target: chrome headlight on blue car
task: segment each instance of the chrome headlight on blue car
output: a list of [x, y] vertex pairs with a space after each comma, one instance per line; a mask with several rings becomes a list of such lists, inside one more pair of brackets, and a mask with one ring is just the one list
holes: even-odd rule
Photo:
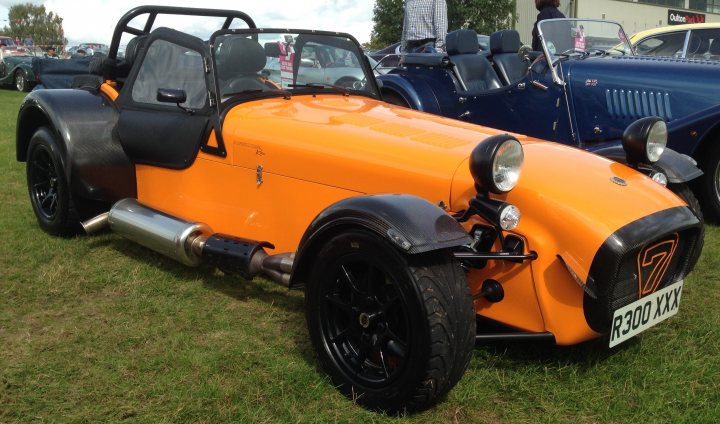
[[640, 163], [645, 163], [650, 164], [658, 161], [666, 148], [668, 135], [667, 127], [664, 121], [658, 117], [653, 116], [642, 118], [630, 124], [623, 133], [622, 142], [623, 147], [626, 153], [628, 163], [632, 165], [636, 165]]

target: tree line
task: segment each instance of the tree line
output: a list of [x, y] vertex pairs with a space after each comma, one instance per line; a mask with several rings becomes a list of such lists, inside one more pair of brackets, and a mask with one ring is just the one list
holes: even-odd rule
[[2, 35], [18, 38], [22, 41], [27, 40], [32, 40], [33, 45], [46, 47], [50, 46], [65, 45], [66, 41], [62, 24], [63, 20], [60, 16], [52, 12], [47, 12], [44, 5], [35, 5], [31, 3], [11, 5], [8, 15], [8, 24], [2, 30]]
[[[475, 30], [478, 34], [490, 34], [498, 30], [512, 28], [515, 20], [515, 10], [516, 0], [447, 0], [448, 18], [448, 30], [450, 31], [464, 27]], [[381, 48], [400, 41], [402, 32], [404, 12], [403, 6], [404, 0], [376, 0], [373, 10], [373, 17], [374, 25], [371, 35], [370, 48]]]

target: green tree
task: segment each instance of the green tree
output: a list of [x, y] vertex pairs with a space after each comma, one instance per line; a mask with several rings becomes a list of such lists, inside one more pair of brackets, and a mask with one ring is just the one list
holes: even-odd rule
[[[448, 12], [448, 30], [451, 31], [466, 26], [481, 34], [490, 34], [495, 31], [502, 29], [512, 28], [514, 23], [515, 0], [447, 0]], [[374, 15], [373, 19], [374, 23], [370, 43], [373, 48], [381, 48], [396, 42], [400, 41], [403, 23], [403, 0], [376, 0], [373, 11]]]
[[370, 45], [374, 48], [381, 48], [400, 41], [402, 32], [403, 22], [403, 0], [376, 0], [373, 10], [373, 19], [374, 25], [371, 34]]
[[8, 15], [9, 23], [9, 33], [23, 40], [28, 37], [32, 37], [34, 44], [38, 46], [47, 46], [64, 44], [64, 34], [62, 24], [63, 19], [58, 15], [51, 12], [48, 13], [43, 5], [34, 5], [29, 3], [15, 5], [10, 7]]

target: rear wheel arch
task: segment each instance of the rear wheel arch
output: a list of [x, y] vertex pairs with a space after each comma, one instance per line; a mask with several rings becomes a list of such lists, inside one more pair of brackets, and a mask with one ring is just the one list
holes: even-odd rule
[[[25, 161], [27, 157], [28, 146], [32, 137], [39, 128], [46, 127], [56, 132], [56, 130], [48, 115], [38, 105], [34, 104], [29, 106], [23, 106], [19, 113], [18, 117], [16, 133], [16, 159], [19, 161]], [[63, 145], [62, 147], [64, 150], [64, 140], [60, 137], [57, 141]]]
[[405, 107], [412, 108], [409, 101], [400, 93], [394, 89], [388, 88], [383, 87], [381, 91], [382, 97], [385, 102], [396, 105]]

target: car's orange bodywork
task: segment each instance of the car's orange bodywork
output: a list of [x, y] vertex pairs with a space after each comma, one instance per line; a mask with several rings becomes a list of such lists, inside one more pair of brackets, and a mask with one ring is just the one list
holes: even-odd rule
[[[136, 165], [138, 200], [147, 205], [208, 224], [216, 231], [274, 243], [276, 252], [295, 252], [304, 232], [319, 213], [336, 201], [363, 194], [394, 193], [414, 194], [433, 203], [448, 205], [447, 212], [466, 210], [469, 199], [476, 195], [467, 160], [472, 149], [487, 137], [501, 132], [385, 104], [369, 98], [326, 95], [260, 100], [237, 105], [224, 118], [223, 137], [228, 150], [226, 158], [201, 153], [188, 169], [174, 170], [145, 165]], [[598, 336], [588, 325], [583, 314], [583, 290], [568, 273], [566, 263], [583, 281], [588, 275], [594, 256], [607, 237], [624, 225], [661, 210], [684, 205], [680, 199], [645, 176], [621, 164], [565, 146], [519, 137], [525, 148], [525, 165], [518, 186], [502, 198], [528, 212], [515, 232], [526, 240], [526, 250], [539, 252], [536, 261], [520, 263], [498, 261], [468, 274], [472, 292], [479, 293], [481, 283], [489, 277], [503, 282], [506, 295], [504, 301], [495, 304], [482, 299], [474, 301], [477, 313], [529, 332], [553, 332], [558, 344], [573, 344]], [[623, 179], [632, 190], [611, 181], [614, 176]], [[476, 220], [465, 223], [468, 230]]]

